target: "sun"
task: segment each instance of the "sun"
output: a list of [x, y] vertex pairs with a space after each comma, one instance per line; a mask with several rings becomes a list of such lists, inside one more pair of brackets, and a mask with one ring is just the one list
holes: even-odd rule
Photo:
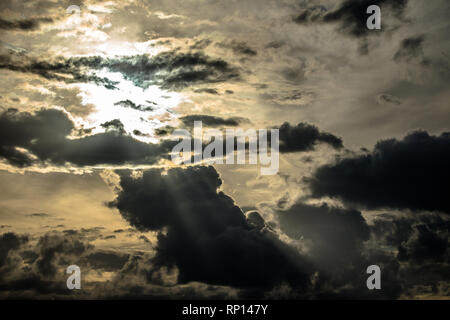
[[[187, 99], [181, 93], [164, 90], [154, 85], [144, 89], [134, 85], [132, 81], [126, 80], [121, 73], [105, 71], [96, 72], [96, 76], [107, 78], [113, 81], [117, 82], [116, 89], [111, 90], [99, 85], [93, 84], [73, 84], [79, 88], [83, 104], [93, 104], [95, 108], [93, 112], [83, 119], [86, 127], [94, 128], [92, 133], [97, 133], [105, 131], [101, 124], [111, 120], [118, 119], [122, 122], [127, 133], [131, 134], [137, 139], [141, 141], [155, 143], [159, 141], [158, 137], [155, 134], [155, 129], [165, 126], [178, 117], [174, 111], [179, 104]], [[135, 108], [126, 101], [132, 102], [136, 108]]]

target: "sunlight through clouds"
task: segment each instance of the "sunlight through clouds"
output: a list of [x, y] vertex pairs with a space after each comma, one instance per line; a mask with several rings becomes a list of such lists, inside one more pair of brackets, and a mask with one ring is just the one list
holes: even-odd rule
[[[99, 71], [97, 75], [108, 78], [119, 83], [116, 90], [110, 90], [94, 84], [77, 84], [81, 91], [83, 104], [92, 104], [96, 106], [95, 111], [88, 116], [86, 120], [89, 126], [96, 127], [92, 132], [102, 132], [101, 124], [116, 119], [120, 119], [128, 133], [138, 130], [144, 134], [148, 134], [149, 136], [138, 136], [135, 138], [145, 142], [157, 142], [158, 140], [154, 135], [154, 130], [164, 126], [169, 122], [159, 120], [159, 116], [166, 115], [170, 119], [176, 119], [174, 111], [178, 105], [186, 99], [179, 93], [166, 91], [154, 85], [144, 89], [137, 87], [130, 81], [124, 79], [121, 73], [116, 73], [104, 71]], [[143, 111], [119, 105], [116, 103], [127, 100], [131, 101], [136, 105], [140, 105], [148, 107], [150, 111]]]

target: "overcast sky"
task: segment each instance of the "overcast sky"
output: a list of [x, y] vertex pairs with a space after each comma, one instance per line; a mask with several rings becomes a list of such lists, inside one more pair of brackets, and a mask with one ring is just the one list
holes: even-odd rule
[[[0, 1], [0, 265], [0, 297], [69, 298], [163, 297], [182, 298], [449, 298], [450, 291], [449, 213], [450, 143], [450, 3], [446, 0], [421, 1], [417, 0], [236, 0], [14, 1]], [[191, 129], [194, 120], [201, 120], [207, 128], [278, 128], [280, 132], [280, 165], [277, 175], [262, 176], [257, 165], [178, 166], [170, 161], [173, 129]], [[83, 276], [82, 290], [67, 291], [65, 268], [72, 263], [80, 266]], [[373, 264], [381, 266], [383, 289], [371, 291], [366, 288], [366, 268]], [[368, 5], [381, 7], [381, 31], [366, 28]]]

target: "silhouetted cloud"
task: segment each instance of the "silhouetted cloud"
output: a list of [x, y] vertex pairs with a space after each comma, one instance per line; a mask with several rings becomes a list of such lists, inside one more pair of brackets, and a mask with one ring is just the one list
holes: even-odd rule
[[[361, 299], [393, 299], [398, 297], [402, 291], [401, 282], [394, 266], [399, 263], [385, 252], [375, 252], [365, 244], [371, 238], [371, 228], [358, 210], [331, 207], [325, 204], [319, 205], [309, 205], [298, 202], [288, 209], [276, 211], [281, 229], [285, 234], [299, 243], [302, 247], [302, 251], [314, 262], [319, 274], [314, 291], [316, 298]], [[377, 263], [383, 270], [383, 290], [368, 291], [365, 282], [365, 273], [367, 266]]]
[[177, 90], [195, 84], [216, 83], [240, 79], [239, 70], [223, 60], [212, 58], [200, 52], [181, 53], [176, 51], [168, 51], [154, 56], [142, 55], [107, 58], [95, 56], [64, 58], [58, 58], [50, 62], [21, 57], [0, 56], [0, 68], [21, 72], [34, 73], [48, 79], [52, 79], [69, 83], [80, 82], [92, 82], [110, 89], [116, 89], [117, 82], [93, 74], [94, 70], [108, 69], [113, 72], [120, 72], [127, 79], [131, 81], [138, 87], [146, 88], [152, 85], [157, 85], [163, 88]]
[[8, 263], [8, 259], [7, 261], [9, 251], [12, 250], [19, 248], [22, 244], [28, 242], [28, 237], [24, 236], [19, 236], [14, 233], [10, 232], [9, 233], [5, 233], [0, 236], [0, 268], [4, 266], [4, 265]]
[[339, 7], [332, 11], [327, 11], [325, 7], [321, 6], [315, 6], [305, 9], [293, 19], [294, 22], [299, 24], [314, 23], [339, 23], [339, 30], [345, 34], [356, 37], [363, 37], [368, 35], [370, 31], [375, 31], [373, 30], [369, 30], [366, 25], [369, 14], [366, 13], [367, 9], [370, 5], [376, 5], [382, 9], [390, 10], [397, 18], [401, 18], [408, 2], [408, 0], [345, 0]]
[[240, 208], [236, 206], [231, 198], [218, 190], [222, 182], [214, 167], [191, 167], [184, 169], [169, 169], [165, 175], [161, 169], [146, 170], [139, 178], [129, 176], [130, 172], [122, 171], [118, 172], [121, 177], [120, 183], [121, 189], [115, 201], [110, 204], [118, 208], [123, 217], [133, 226], [142, 231], [151, 230], [159, 231], [156, 255], [152, 261], [156, 267], [178, 267], [178, 283], [199, 281], [211, 284], [229, 285], [244, 288], [258, 287], [268, 289], [283, 282], [290, 284], [301, 292], [309, 286], [310, 264], [294, 250], [280, 241], [270, 231], [255, 229], [249, 224]]
[[243, 123], [249, 123], [249, 120], [241, 117], [237, 117], [225, 118], [215, 116], [195, 114], [184, 116], [179, 118], [185, 126], [189, 127], [193, 127], [195, 121], [201, 121], [203, 126], [215, 127], [226, 126], [231, 126], [236, 127]]
[[397, 257], [399, 261], [408, 262], [414, 265], [437, 262], [445, 263], [449, 262], [450, 254], [448, 241], [450, 234], [450, 220], [446, 219], [434, 214], [421, 214], [414, 216], [397, 217], [391, 214], [386, 214], [375, 220], [374, 224], [371, 228], [378, 243], [382, 243], [397, 248]]
[[132, 56], [125, 56], [107, 60], [96, 66], [90, 62], [92, 58], [88, 58], [79, 60], [82, 65], [88, 65], [94, 68], [100, 68], [105, 67], [114, 72], [120, 72], [137, 86], [145, 88], [153, 84], [169, 89], [181, 89], [189, 85], [207, 83], [216, 83], [231, 80], [236, 80], [240, 77], [238, 69], [221, 59], [216, 59], [199, 52], [180, 53], [175, 51], [168, 51], [151, 57], [146, 55]]
[[54, 277], [57, 271], [57, 259], [55, 259], [56, 255], [61, 254], [68, 256], [72, 255], [75, 256], [79, 256], [88, 250], [90, 246], [76, 237], [68, 236], [63, 237], [59, 234], [47, 234], [41, 237], [37, 245], [40, 256], [35, 262], [38, 272], [45, 277]]
[[70, 163], [79, 166], [84, 166], [106, 164], [118, 165], [127, 163], [132, 164], [150, 164], [166, 156], [176, 142], [165, 141], [160, 144], [147, 144], [134, 139], [128, 135], [124, 135], [123, 125], [117, 120], [108, 122], [102, 125], [111, 131], [78, 138], [70, 139], [68, 137], [74, 128], [74, 124], [63, 111], [55, 109], [40, 109], [33, 114], [26, 112], [19, 112], [12, 108], [0, 114], [0, 156], [16, 167], [24, 167], [39, 163], [49, 162], [56, 165], [63, 165]]
[[339, 149], [343, 147], [342, 139], [337, 137], [330, 133], [322, 132], [314, 125], [306, 123], [300, 123], [295, 126], [292, 126], [286, 122], [279, 127], [280, 148], [280, 152], [297, 152], [313, 150], [317, 143], [323, 143], [328, 144], [334, 148]]
[[102, 126], [107, 132], [109, 131], [116, 132], [121, 135], [126, 134], [123, 123], [118, 119], [113, 119], [115, 120], [108, 121], [104, 123], [101, 124], [101, 128]]
[[[104, 77], [99, 77], [90, 73], [82, 68], [82, 64], [76, 59], [69, 59], [57, 58], [54, 62], [40, 61], [33, 58], [29, 58], [22, 56], [6, 56], [2, 55], [0, 58], [0, 69], [6, 69], [19, 72], [36, 74], [50, 80], [62, 81], [66, 83], [90, 82], [101, 85], [108, 89], [116, 89], [117, 82], [111, 80]], [[87, 58], [82, 58], [84, 62]], [[99, 62], [100, 58], [96, 60]]]
[[283, 231], [292, 238], [297, 239], [303, 238], [306, 242], [311, 241], [310, 255], [323, 267], [341, 269], [353, 261], [361, 254], [362, 243], [370, 238], [370, 229], [359, 211], [355, 210], [342, 209], [330, 207], [326, 205], [318, 206], [314, 206], [298, 203], [284, 211], [279, 211], [280, 224]]
[[371, 153], [338, 160], [335, 164], [331, 164], [320, 167], [314, 174], [310, 182], [313, 197], [321, 197], [326, 196], [340, 199], [347, 203], [351, 203], [371, 209], [380, 208], [388, 208], [450, 212], [450, 202], [446, 186], [450, 178], [450, 170], [448, 164], [450, 160], [450, 133], [443, 133], [439, 136], [430, 135], [425, 131], [416, 131], [409, 134], [401, 140], [391, 139], [378, 142]]
[[131, 100], [127, 99], [128, 100], [125, 100], [114, 103], [115, 106], [119, 106], [127, 108], [129, 108], [141, 111], [153, 111], [153, 107], [149, 106], [141, 105], [142, 104], [137, 105], [133, 102]]

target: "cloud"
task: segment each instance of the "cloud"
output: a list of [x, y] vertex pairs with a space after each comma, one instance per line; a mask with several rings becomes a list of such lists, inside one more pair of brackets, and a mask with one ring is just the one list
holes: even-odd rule
[[92, 82], [110, 89], [116, 89], [117, 82], [94, 74], [95, 70], [107, 69], [112, 72], [120, 72], [127, 79], [131, 81], [138, 87], [147, 88], [151, 85], [157, 85], [166, 89], [178, 90], [194, 84], [201, 84], [216, 83], [234, 80], [238, 80], [240, 76], [239, 70], [223, 60], [212, 58], [200, 52], [193, 52], [182, 53], [175, 51], [161, 52], [155, 56], [141, 55], [106, 58], [95, 56], [63, 58], [59, 57], [52, 61], [40, 61], [25, 57], [0, 56], [0, 68], [21, 72], [37, 74], [47, 79], [62, 81], [67, 83], [86, 82]]
[[[302, 152], [313, 151], [318, 144], [326, 144], [338, 150], [343, 148], [343, 143], [341, 138], [337, 137], [330, 133], [321, 131], [314, 125], [304, 122], [300, 123], [295, 126], [292, 126], [286, 122], [278, 127], [273, 127], [266, 129], [270, 132], [271, 129], [279, 129], [279, 151], [283, 153]], [[195, 121], [202, 121], [202, 126], [216, 127], [227, 126], [232, 127], [236, 127], [244, 123], [249, 123], [249, 119], [237, 117], [225, 118], [206, 115], [190, 115], [179, 118], [187, 128], [192, 129]], [[226, 143], [226, 139], [223, 139], [223, 149], [225, 153], [236, 151], [238, 146], [237, 137], [235, 137], [234, 148], [231, 150], [227, 151]], [[245, 146], [246, 150], [249, 150], [249, 142], [245, 140]], [[193, 139], [191, 142], [191, 149], [193, 149]], [[205, 147], [209, 143], [204, 141], [203, 141]], [[257, 141], [259, 141], [259, 136], [257, 136]]]
[[313, 150], [317, 143], [324, 143], [329, 145], [336, 149], [339, 149], [343, 147], [342, 139], [337, 137], [330, 133], [322, 132], [315, 126], [304, 122], [300, 123], [295, 126], [292, 126], [286, 122], [279, 127], [280, 143], [280, 152], [297, 152]]
[[377, 96], [377, 102], [381, 104], [392, 105], [400, 105], [402, 102], [395, 96], [388, 94], [384, 93]]
[[212, 40], [208, 39], [200, 39], [202, 40], [198, 40], [192, 45], [190, 47], [191, 50], [202, 50], [209, 46], [212, 42]]
[[[450, 280], [450, 274], [444, 270], [449, 270], [447, 265], [450, 260], [450, 252], [448, 243], [450, 228], [450, 221], [447, 217], [432, 213], [406, 214], [378, 214], [369, 225], [360, 212], [354, 209], [338, 208], [327, 205], [310, 205], [298, 202], [289, 208], [275, 211], [281, 229], [289, 238], [293, 239], [303, 253], [314, 262], [318, 273], [316, 284], [313, 290], [316, 298], [362, 299], [369, 298], [395, 299], [401, 296], [415, 295], [424, 290], [419, 287]], [[367, 266], [374, 264], [380, 266], [382, 273], [382, 291], [368, 291], [365, 284]], [[442, 289], [441, 294], [447, 295], [449, 290]], [[436, 277], [436, 270], [444, 273]]]
[[155, 129], [155, 134], [159, 136], [163, 136], [171, 134], [175, 129], [174, 127], [170, 126], [166, 126], [159, 128]]
[[24, 243], [28, 242], [28, 237], [24, 236], [19, 236], [14, 233], [10, 232], [8, 233], [4, 233], [0, 238], [0, 268], [7, 264], [8, 262], [7, 258], [10, 250], [14, 250], [18, 248]]
[[131, 100], [127, 99], [128, 100], [125, 100], [114, 103], [115, 106], [120, 106], [125, 108], [129, 108], [141, 111], [153, 111], [153, 107], [149, 106], [141, 105], [142, 104], [137, 105], [133, 102]]
[[314, 23], [339, 23], [339, 30], [344, 34], [355, 37], [365, 37], [372, 31], [367, 28], [366, 23], [369, 16], [366, 12], [367, 8], [371, 5], [376, 5], [380, 7], [383, 13], [390, 9], [390, 12], [399, 19], [401, 19], [407, 4], [409, 0], [345, 0], [336, 10], [328, 11], [323, 6], [316, 6], [305, 9], [300, 14], [295, 17], [293, 21], [299, 24]]
[[29, 217], [37, 217], [39, 218], [50, 217], [50, 215], [46, 213], [33, 213], [26, 215]]
[[9, 249], [6, 259], [1, 259], [0, 262], [4, 262], [4, 266], [0, 268], [0, 295], [3, 297], [36, 297], [49, 294], [53, 296], [67, 294], [67, 289], [65, 285], [64, 274], [61, 270], [65, 270], [65, 263], [73, 264], [83, 254], [92, 248], [76, 236], [65, 236], [57, 232], [51, 232], [39, 238], [38, 242], [31, 243], [28, 237], [19, 235], [12, 233], [3, 234], [0, 238], [0, 248], [6, 245]]
[[194, 92], [197, 93], [207, 93], [217, 95], [219, 94], [217, 90], [213, 88], [198, 88], [200, 89], [195, 89]]
[[41, 237], [37, 245], [40, 255], [35, 264], [39, 273], [45, 277], [54, 277], [57, 271], [58, 257], [60, 255], [77, 257], [81, 255], [92, 247], [74, 236], [63, 235], [63, 236], [58, 233], [53, 234], [49, 233]]
[[151, 84], [155, 84], [168, 89], [181, 89], [192, 84], [215, 83], [239, 79], [239, 73], [237, 69], [231, 66], [225, 60], [211, 58], [200, 52], [190, 53], [181, 53], [173, 51], [160, 53], [152, 58], [146, 55], [110, 59], [102, 65], [113, 71], [120, 72], [137, 86], [145, 88]]
[[108, 121], [100, 125], [108, 132], [116, 132], [121, 135], [126, 134], [123, 123], [118, 119], [113, 119], [115, 120]]
[[178, 268], [178, 283], [187, 283], [193, 281], [198, 281], [210, 284], [235, 286], [241, 288], [268, 288], [284, 282], [296, 288], [301, 292], [309, 286], [310, 264], [291, 248], [280, 241], [271, 232], [252, 228], [240, 208], [236, 206], [231, 198], [218, 190], [222, 182], [214, 167], [189, 167], [185, 169], [178, 168], [169, 170], [165, 173], [159, 169], [151, 169], [143, 172], [141, 177], [132, 177], [129, 172], [119, 171], [121, 191], [111, 206], [117, 207], [124, 218], [133, 226], [142, 231], [159, 231], [155, 257], [151, 261], [157, 267]]
[[360, 211], [354, 210], [334, 208], [326, 205], [318, 206], [314, 206], [298, 203], [284, 211], [278, 211], [281, 229], [290, 237], [294, 239], [304, 239], [307, 243], [310, 241], [309, 253], [321, 268], [341, 270], [353, 262], [358, 258], [361, 252], [363, 242], [369, 239], [370, 234], [370, 230]]
[[338, 198], [346, 203], [355, 204], [369, 209], [386, 208], [438, 211], [450, 213], [450, 203], [446, 186], [450, 178], [450, 172], [448, 164], [450, 160], [450, 133], [443, 133], [439, 136], [430, 135], [425, 131], [416, 131], [405, 136], [402, 140], [392, 139], [384, 140], [377, 143], [372, 152], [348, 158], [340, 159], [334, 164], [329, 164], [318, 168], [309, 182], [313, 197], [325, 197]]
[[64, 165], [68, 163], [78, 166], [92, 166], [104, 164], [117, 165], [126, 164], [150, 164], [154, 163], [167, 154], [175, 143], [167, 141], [160, 144], [147, 144], [134, 139], [128, 135], [124, 135], [120, 121], [113, 121], [102, 125], [111, 131], [73, 139], [68, 137], [74, 128], [74, 124], [63, 111], [55, 109], [41, 109], [32, 114], [27, 112], [19, 112], [12, 108], [0, 114], [0, 157], [6, 159], [12, 166], [25, 167], [36, 164], [48, 162], [55, 165]]
[[380, 244], [384, 244], [392, 246], [397, 249], [397, 257], [400, 261], [407, 262], [413, 265], [419, 265], [440, 262], [444, 263], [449, 262], [450, 256], [448, 240], [450, 235], [450, 220], [442, 218], [438, 215], [428, 214], [421, 214], [414, 216], [397, 217], [391, 214], [386, 214], [376, 219], [372, 228], [374, 236]]
[[189, 127], [193, 127], [195, 121], [201, 121], [203, 126], [215, 127], [226, 126], [230, 126], [234, 127], [238, 126], [243, 123], [247, 123], [250, 121], [244, 118], [238, 117], [224, 118], [215, 116], [205, 115], [200, 115], [193, 114], [185, 116], [179, 118], [185, 126]]
[[416, 58], [421, 58], [423, 62], [426, 62], [424, 55], [422, 46], [425, 39], [424, 34], [419, 36], [406, 38], [401, 41], [400, 47], [394, 56], [394, 60], [398, 62], [403, 61], [408, 62]]
[[[6, 233], [0, 236], [0, 297], [5, 298], [64, 298], [97, 297], [109, 295], [96, 289], [94, 283], [87, 279], [90, 272], [100, 273], [111, 271], [119, 271], [125, 264], [130, 256], [122, 253], [98, 250], [90, 243], [83, 230], [75, 230], [72, 234], [50, 231], [32, 242], [28, 237], [12, 233]], [[67, 290], [66, 284], [67, 276], [65, 272], [66, 268], [73, 264], [78, 265], [82, 271], [84, 292], [76, 292]]]
[[[117, 82], [108, 79], [104, 77], [99, 77], [93, 74], [89, 74], [88, 70], [81, 68], [82, 64], [74, 58], [66, 60], [62, 58], [58, 58], [54, 61], [50, 62], [46, 61], [41, 61], [23, 56], [10, 56], [0, 55], [0, 69], [7, 69], [12, 71], [35, 74], [47, 79], [61, 81], [67, 83], [92, 82], [98, 85], [101, 85], [108, 89], [116, 89]], [[83, 62], [87, 58], [83, 58]]]
[[[302, 252], [313, 261], [317, 269], [317, 276], [313, 292], [316, 299], [394, 299], [400, 296], [402, 288], [398, 272], [398, 261], [392, 258], [389, 252], [375, 250], [367, 244], [372, 235], [371, 227], [366, 221], [360, 212], [354, 209], [338, 208], [326, 205], [310, 205], [298, 202], [286, 210], [278, 210], [276, 214], [281, 230], [297, 244]], [[373, 264], [379, 265], [383, 271], [383, 290], [369, 291], [366, 286], [366, 268]]]
[[233, 40], [229, 42], [225, 42], [216, 43], [217, 48], [218, 47], [230, 49], [237, 55], [253, 56], [257, 56], [257, 51], [248, 46], [245, 42], [235, 41], [237, 40]]
[[35, 18], [19, 20], [10, 21], [0, 18], [0, 29], [7, 30], [19, 30], [30, 31], [35, 30], [39, 28], [41, 24], [49, 23], [53, 23], [53, 19], [46, 17], [42, 17], [44, 18]]
[[450, 269], [448, 265], [450, 258], [450, 252], [448, 242], [450, 235], [450, 220], [446, 217], [442, 217], [436, 214], [422, 213], [413, 215], [400, 216], [393, 214], [384, 214], [377, 217], [371, 227], [372, 233], [372, 242], [379, 248], [388, 248], [390, 254], [399, 264], [395, 274], [403, 289], [401, 294], [409, 299], [426, 294], [437, 296], [449, 296], [448, 282], [450, 281]]
[[96, 270], [102, 269], [100, 270], [111, 271], [120, 270], [125, 264], [128, 260], [130, 256], [127, 254], [123, 254], [117, 253], [113, 251], [96, 251], [85, 256], [86, 261]]

